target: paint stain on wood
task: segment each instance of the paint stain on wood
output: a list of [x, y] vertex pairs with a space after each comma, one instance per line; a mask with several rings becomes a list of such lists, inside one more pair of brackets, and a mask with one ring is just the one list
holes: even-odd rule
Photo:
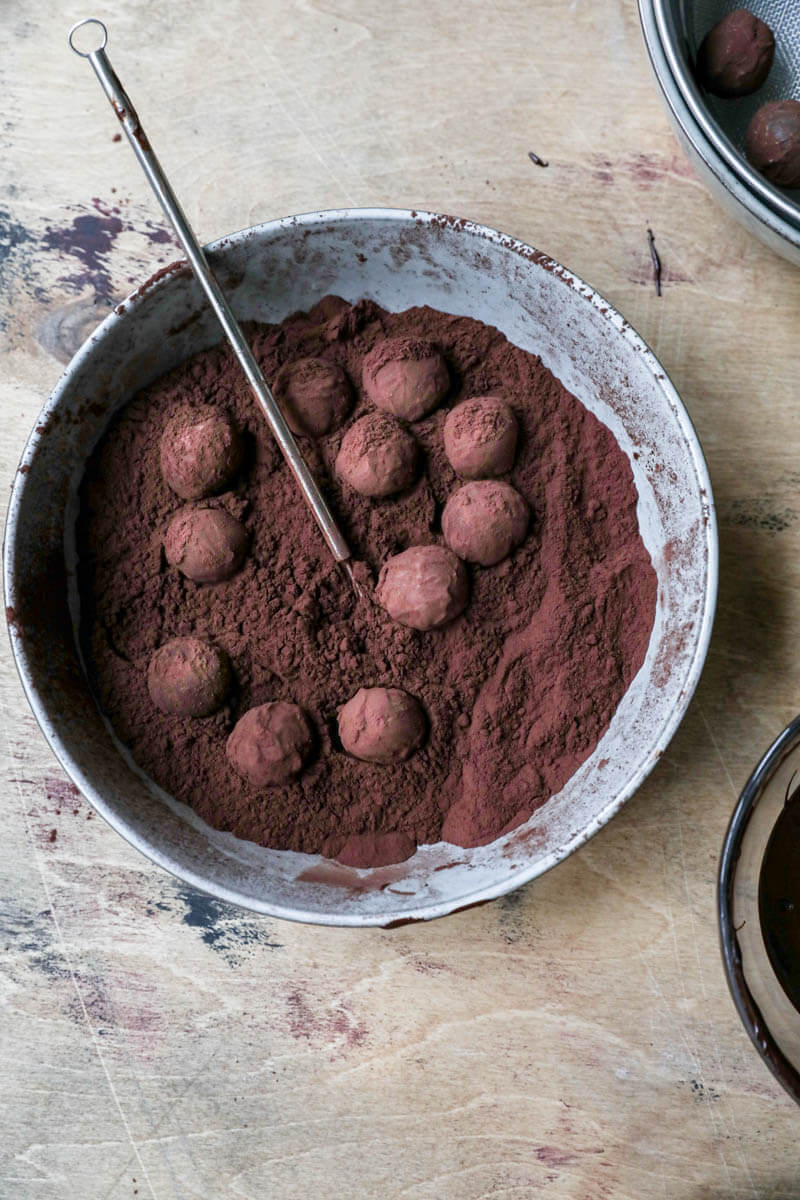
[[120, 217], [111, 213], [94, 212], [81, 214], [73, 218], [68, 225], [47, 227], [42, 238], [42, 249], [47, 252], [54, 252], [66, 260], [75, 260], [78, 265], [74, 271], [69, 271], [60, 277], [60, 282], [77, 291], [90, 286], [98, 297], [109, 297], [114, 293], [109, 258], [118, 235], [123, 232], [124, 225]]
[[769, 497], [733, 499], [720, 511], [720, 524], [753, 529], [771, 533], [778, 533], [786, 531], [798, 521], [798, 512], [794, 507]]
[[283, 949], [283, 943], [272, 940], [272, 930], [266, 918], [244, 912], [233, 906], [186, 886], [178, 889], [177, 898], [184, 908], [181, 918], [184, 925], [199, 931], [202, 942], [222, 957], [230, 967], [239, 967], [250, 952], [259, 948], [273, 950]]
[[[61, 220], [23, 222], [8, 208], [0, 208], [0, 284], [6, 292], [13, 281], [21, 286], [23, 292], [39, 303], [52, 298], [54, 288], [74, 292], [92, 291], [94, 304], [107, 304], [122, 291], [122, 278], [117, 271], [130, 266], [130, 251], [117, 253], [116, 244], [120, 234], [134, 233], [145, 245], [139, 256], [147, 274], [151, 274], [154, 267], [166, 262], [161, 249], [179, 244], [165, 223], [142, 215], [125, 202], [109, 204], [96, 196], [88, 203], [63, 209], [64, 216]], [[15, 310], [9, 305], [5, 319], [7, 324]]]
[[312, 1042], [321, 1042], [328, 1045], [337, 1043], [348, 1050], [358, 1048], [368, 1039], [367, 1025], [353, 1015], [345, 1001], [339, 1001], [332, 1011], [318, 1012], [312, 1009], [303, 991], [297, 988], [287, 996], [286, 1003], [289, 1031], [294, 1039]]

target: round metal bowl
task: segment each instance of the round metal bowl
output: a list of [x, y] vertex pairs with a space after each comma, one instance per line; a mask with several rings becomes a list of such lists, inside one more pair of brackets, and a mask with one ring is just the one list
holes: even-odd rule
[[398, 210], [351, 210], [304, 215], [242, 231], [209, 247], [212, 262], [239, 318], [275, 322], [333, 292], [351, 301], [368, 296], [394, 312], [421, 303], [496, 325], [516, 345], [540, 355], [545, 363], [613, 432], [630, 460], [639, 495], [639, 524], [659, 579], [656, 619], [646, 659], [594, 753], [561, 790], [523, 826], [485, 847], [466, 850], [442, 843], [421, 847], [407, 863], [371, 870], [349, 869], [316, 856], [268, 850], [214, 830], [139, 773], [100, 716], [84, 676], [74, 642], [77, 490], [88, 456], [114, 413], [133, 393], [198, 350], [219, 341], [219, 331], [192, 276], [182, 265], [157, 277], [118, 307], [77, 354], [43, 410], [13, 486], [4, 549], [5, 581], [12, 645], [25, 691], [46, 738], [68, 774], [101, 815], [134, 846], [179, 877], [220, 898], [279, 917], [343, 925], [382, 925], [434, 917], [501, 895], [552, 867], [587, 840], [617, 812], [655, 765], [686, 710], [703, 665], [712, 625], [717, 586], [717, 539], [711, 492], [702, 452], [686, 411], [658, 362], [632, 328], [598, 294], [548, 257], [506, 236], [464, 220]]
[[[696, 172], [708, 189], [735, 219], [777, 253], [800, 265], [800, 210], [793, 193], [781, 191], [755, 172], [720, 124], [716, 112], [694, 81], [691, 70], [696, 17], [681, 0], [638, 0], [640, 19], [646, 47], [674, 131]], [[708, 20], [703, 28], [710, 27], [714, 20]], [[744, 101], [730, 102], [742, 105]]]
[[729, 987], [743, 1024], [764, 1062], [793, 1098], [800, 1104], [800, 1014], [783, 990], [767, 951], [759, 917], [759, 878], [769, 838], [800, 768], [800, 717], [796, 718], [778, 737], [756, 767], [741, 794], [727, 830], [720, 861], [718, 885], [718, 912], [722, 953]]

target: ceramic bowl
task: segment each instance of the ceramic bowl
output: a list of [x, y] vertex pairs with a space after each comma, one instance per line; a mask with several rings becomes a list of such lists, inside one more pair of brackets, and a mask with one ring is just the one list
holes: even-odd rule
[[513, 343], [536, 354], [612, 430], [630, 460], [638, 492], [640, 529], [658, 576], [657, 612], [646, 659], [595, 751], [561, 790], [524, 825], [484, 847], [466, 850], [442, 843], [421, 847], [411, 859], [396, 866], [357, 871], [314, 856], [266, 849], [215, 831], [140, 774], [101, 718], [85, 679], [72, 634], [77, 614], [75, 530], [77, 490], [87, 459], [112, 416], [135, 392], [198, 350], [220, 341], [219, 330], [186, 266], [164, 270], [117, 307], [76, 355], [45, 406], [14, 480], [4, 546], [5, 586], [12, 646], [25, 692], [48, 742], [70, 778], [113, 828], [155, 862], [205, 892], [255, 911], [310, 922], [366, 927], [433, 918], [501, 895], [541, 874], [573, 852], [620, 810], [661, 756], [687, 708], [702, 667], [712, 626], [717, 580], [717, 538], [710, 485], [701, 449], [687, 413], [659, 363], [627, 322], [593, 290], [547, 256], [502, 234], [464, 220], [404, 210], [351, 210], [317, 213], [271, 222], [224, 238], [209, 247], [210, 259], [240, 319], [275, 322], [333, 292], [352, 302], [366, 296], [395, 312], [420, 303], [497, 326]]

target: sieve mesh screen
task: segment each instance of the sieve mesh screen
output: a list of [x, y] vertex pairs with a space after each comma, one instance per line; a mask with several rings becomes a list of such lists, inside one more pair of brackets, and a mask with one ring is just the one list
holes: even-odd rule
[[[747, 0], [746, 7], [770, 26], [775, 36], [776, 44], [775, 58], [767, 81], [755, 94], [740, 99], [726, 100], [706, 94], [705, 99], [709, 109], [729, 138], [742, 151], [747, 127], [756, 110], [763, 104], [771, 100], [792, 98], [800, 101], [800, 3], [796, 0]], [[737, 8], [745, 7], [740, 0], [673, 0], [677, 21], [692, 61], [705, 34], [719, 19]]]

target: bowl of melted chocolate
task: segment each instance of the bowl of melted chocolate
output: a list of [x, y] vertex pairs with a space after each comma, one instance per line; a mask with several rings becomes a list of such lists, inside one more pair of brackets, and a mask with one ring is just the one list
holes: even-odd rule
[[723, 958], [731, 994], [747, 1032], [767, 1066], [795, 1100], [800, 1104], [800, 716], [781, 733], [756, 767], [741, 794], [727, 831], [720, 863], [718, 903]]
[[564, 859], [614, 815], [655, 765], [686, 709], [703, 664], [715, 604], [717, 551], [711, 492], [702, 453], [680, 398], [642, 340], [601, 297], [546, 255], [482, 226], [438, 215], [394, 210], [359, 210], [291, 218], [244, 231], [211, 246], [209, 256], [353, 551], [360, 597], [334, 565], [188, 270], [178, 263], [123, 302], [78, 354], [43, 411], [14, 486], [6, 542], [6, 590], [12, 643], [27, 696], [54, 751], [77, 786], [122, 835], [165, 868], [216, 896], [274, 916], [365, 926], [434, 917], [505, 893]]

